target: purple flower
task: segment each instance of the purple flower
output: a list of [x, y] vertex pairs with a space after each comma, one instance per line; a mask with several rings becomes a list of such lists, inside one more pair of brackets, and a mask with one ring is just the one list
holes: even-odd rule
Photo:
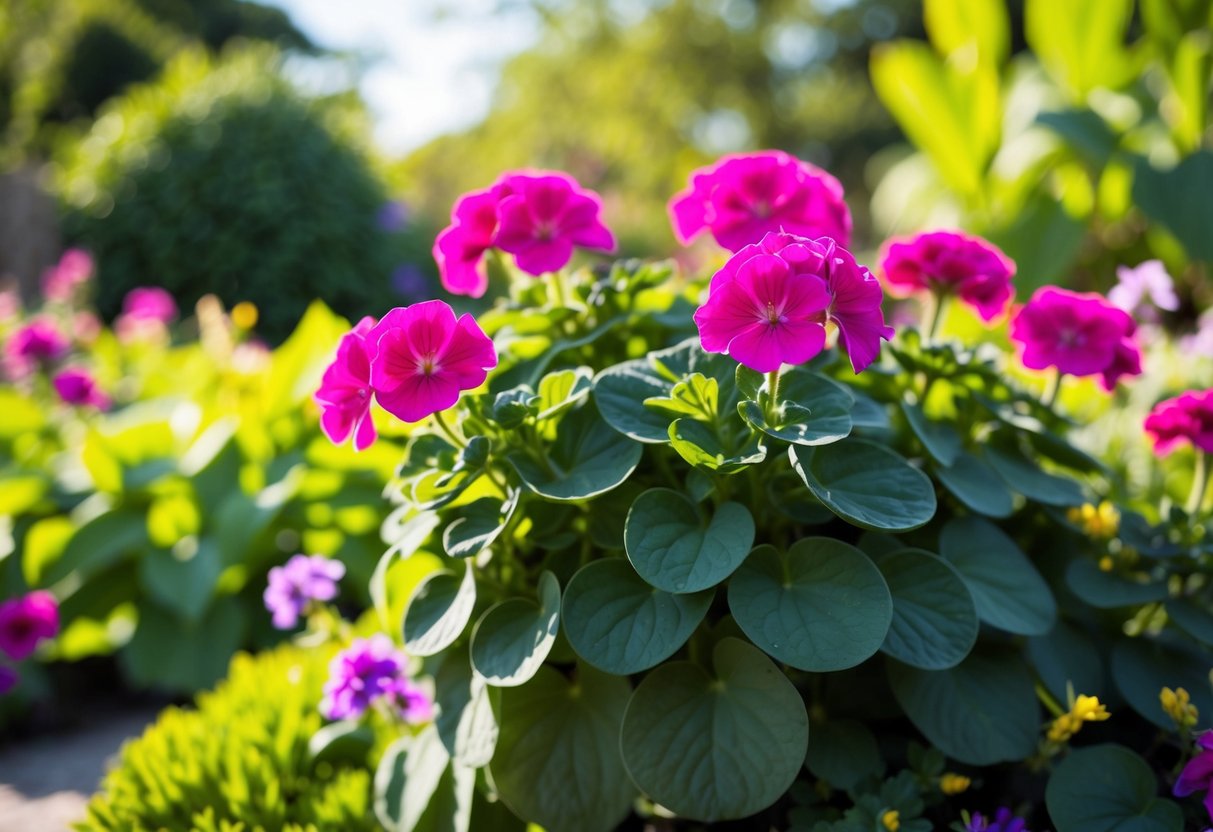
[[338, 593], [337, 582], [345, 575], [345, 568], [342, 562], [320, 556], [310, 556], [299, 554], [294, 556], [283, 566], [272, 568], [268, 574], [268, 585], [263, 595], [266, 607], [273, 615], [273, 625], [279, 629], [290, 629], [296, 626], [300, 617], [312, 601], [331, 601]]
[[95, 379], [86, 369], [72, 367], [65, 369], [55, 375], [51, 382], [61, 400], [66, 404], [83, 407], [94, 407], [100, 410], [108, 409], [110, 402], [109, 397], [99, 389]]
[[410, 263], [404, 263], [395, 268], [391, 275], [391, 287], [398, 295], [410, 299], [415, 299], [426, 293], [428, 282], [424, 273], [417, 265]]
[[0, 649], [14, 661], [20, 661], [31, 655], [42, 640], [55, 637], [59, 630], [59, 618], [57, 602], [48, 591], [33, 591], [22, 597], [8, 600], [0, 605]]
[[15, 669], [7, 665], [0, 665], [0, 695], [6, 694], [16, 685], [19, 680], [19, 675]]
[[1155, 309], [1174, 311], [1179, 308], [1179, 300], [1175, 292], [1173, 281], [1160, 260], [1148, 260], [1135, 267], [1120, 266], [1117, 270], [1118, 284], [1110, 290], [1107, 297], [1112, 304], [1130, 313], [1148, 319], [1157, 317]]
[[385, 699], [397, 708], [405, 719], [411, 722], [425, 721], [432, 717], [433, 705], [428, 696], [406, 677], [407, 658], [386, 635], [379, 633], [370, 638], [356, 640], [346, 649], [338, 653], [330, 663], [329, 674], [320, 708], [324, 717], [335, 720], [359, 718], [376, 700]]
[[1026, 820], [1013, 816], [1010, 809], [1003, 807], [998, 809], [992, 821], [979, 813], [974, 813], [965, 827], [966, 832], [1029, 832], [1026, 827]]
[[44, 274], [42, 282], [43, 294], [48, 300], [62, 302], [70, 300], [78, 287], [90, 279], [94, 270], [94, 261], [89, 252], [75, 247], [64, 251], [58, 263]]
[[376, 223], [380, 230], [389, 233], [397, 233], [403, 231], [407, 226], [410, 214], [408, 206], [403, 201], [391, 200], [382, 205], [377, 214]]
[[51, 321], [44, 319], [35, 319], [14, 332], [6, 346], [7, 359], [14, 376], [20, 377], [26, 375], [39, 365], [56, 361], [64, 356], [69, 348], [69, 343], [65, 337]]
[[1177, 797], [1185, 797], [1199, 791], [1205, 791], [1204, 807], [1213, 820], [1213, 731], [1205, 731], [1196, 738], [1196, 743], [1199, 750], [1186, 764], [1173, 788], [1173, 794]]

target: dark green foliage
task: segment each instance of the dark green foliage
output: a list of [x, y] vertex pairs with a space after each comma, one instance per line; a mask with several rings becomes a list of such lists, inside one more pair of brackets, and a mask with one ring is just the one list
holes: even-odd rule
[[337, 311], [355, 318], [392, 304], [390, 279], [399, 243], [376, 223], [387, 196], [362, 147], [352, 137], [362, 115], [345, 100], [319, 102], [302, 98], [277, 76], [277, 58], [267, 51], [236, 52], [215, 64], [201, 54], [187, 54], [174, 61], [156, 83], [134, 89], [108, 108], [91, 132], [61, 154], [58, 185], [66, 206], [66, 236], [96, 253], [99, 263], [98, 302], [103, 315], [115, 315], [127, 290], [150, 282], [167, 287], [187, 310], [203, 294], [215, 293], [229, 305], [247, 299], [262, 310], [260, 331], [272, 339], [284, 337], [311, 299], [322, 297]]
[[87, 818], [76, 827], [84, 832], [140, 829], [209, 830], [342, 830], [348, 832], [378, 829], [370, 809], [370, 774], [365, 762], [357, 766], [339, 760], [315, 762], [308, 751], [309, 739], [323, 723], [317, 708], [330, 650], [283, 647], [257, 657], [240, 654], [232, 662], [229, 677], [214, 690], [199, 695], [196, 709], [169, 708], [143, 736], [124, 745], [118, 766], [106, 776], [101, 791], [90, 800]]

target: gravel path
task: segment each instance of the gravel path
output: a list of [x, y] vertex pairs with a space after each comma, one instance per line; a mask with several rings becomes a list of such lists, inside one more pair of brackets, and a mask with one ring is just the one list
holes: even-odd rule
[[70, 824], [82, 818], [88, 797], [96, 788], [105, 770], [107, 761], [118, 751], [125, 739], [138, 735], [155, 718], [156, 710], [149, 708], [109, 714], [105, 718], [71, 733], [40, 736], [34, 740], [0, 748], [0, 832], [60, 832], [70, 829]]

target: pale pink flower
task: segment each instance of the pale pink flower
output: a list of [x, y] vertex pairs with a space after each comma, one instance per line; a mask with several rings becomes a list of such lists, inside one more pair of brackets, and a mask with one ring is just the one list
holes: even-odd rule
[[48, 301], [65, 302], [71, 300], [78, 287], [88, 282], [94, 271], [94, 262], [90, 252], [77, 248], [70, 248], [63, 252], [57, 264], [46, 271], [42, 280], [43, 295]]

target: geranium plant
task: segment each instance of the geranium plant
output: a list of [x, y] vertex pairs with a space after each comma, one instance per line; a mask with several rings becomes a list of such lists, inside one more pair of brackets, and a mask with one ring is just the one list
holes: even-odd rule
[[[603, 260], [570, 269], [574, 248], [609, 249], [597, 198], [562, 174], [523, 171], [461, 201], [435, 249], [448, 290], [496, 300], [477, 321], [438, 300], [394, 310], [348, 334], [317, 398], [329, 437], [366, 446], [371, 400], [413, 426], [382, 529], [390, 546], [370, 586], [383, 629], [434, 678], [436, 717], [390, 747], [376, 774], [376, 812], [391, 830], [536, 823], [548, 830], [611, 829], [633, 814], [661, 827], [753, 817], [754, 828], [834, 830], [1024, 829], [1027, 824], [1084, 832], [1139, 818], [1176, 832], [1202, 808], [1166, 799], [1213, 707], [1208, 677], [1213, 618], [1200, 568], [1206, 556], [1203, 483], [1188, 509], [1144, 515], [1102, 501], [1111, 489], [1109, 469], [1066, 438], [1071, 422], [1053, 403], [1063, 376], [1099, 376], [1108, 391], [1142, 371], [1132, 318], [1101, 298], [1046, 289], [1009, 315], [1017, 354], [888, 325], [879, 280], [846, 249], [850, 223], [836, 181], [783, 153], [731, 158], [698, 173], [670, 210], [681, 238], [705, 228], [732, 252], [718, 269], [688, 277], [669, 264]], [[895, 243], [882, 269], [901, 292], [959, 299], [993, 326], [1006, 321], [1015, 266], [990, 244], [951, 232]], [[444, 560], [406, 599], [392, 598], [394, 564], [426, 552]], [[1199, 412], [1156, 416], [1154, 430], [1169, 446], [1190, 422], [1199, 445]], [[1190, 762], [1176, 794], [1202, 789], [1209, 778]], [[1073, 742], [1114, 736], [1120, 742], [1071, 751]]]

